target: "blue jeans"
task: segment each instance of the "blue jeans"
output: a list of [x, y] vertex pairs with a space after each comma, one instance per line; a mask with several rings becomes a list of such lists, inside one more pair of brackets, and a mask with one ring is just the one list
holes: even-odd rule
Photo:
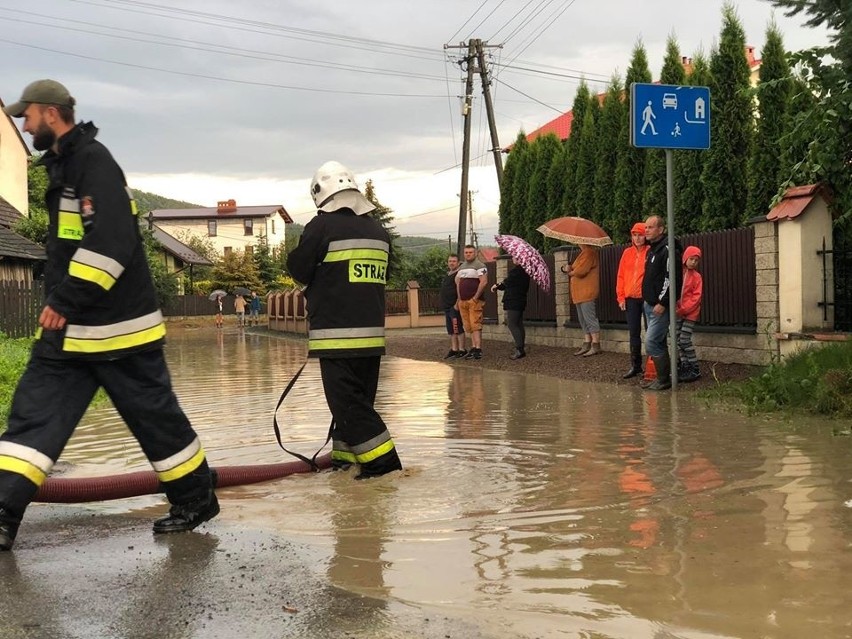
[[661, 315], [656, 315], [653, 311], [653, 307], [646, 302], [643, 307], [647, 322], [647, 326], [645, 338], [645, 349], [648, 355], [654, 357], [658, 357], [667, 353], [667, 340], [669, 325], [669, 308]]

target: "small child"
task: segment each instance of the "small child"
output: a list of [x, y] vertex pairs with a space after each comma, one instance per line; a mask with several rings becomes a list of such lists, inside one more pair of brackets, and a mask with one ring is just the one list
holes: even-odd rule
[[701, 309], [701, 305], [703, 281], [700, 273], [697, 269], [701, 258], [701, 250], [695, 246], [687, 246], [683, 253], [683, 280], [681, 296], [677, 303], [676, 310], [677, 319], [676, 323], [678, 354], [678, 380], [682, 382], [691, 382], [697, 380], [700, 376], [698, 361], [692, 339], [693, 330]]
[[223, 328], [223, 308], [222, 297], [216, 297], [217, 305], [217, 312], [215, 318], [217, 328]]

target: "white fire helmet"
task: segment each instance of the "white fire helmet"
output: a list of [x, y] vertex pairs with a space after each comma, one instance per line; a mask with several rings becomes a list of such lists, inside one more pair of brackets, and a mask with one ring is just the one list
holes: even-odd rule
[[328, 213], [343, 208], [349, 208], [359, 215], [367, 213], [376, 208], [359, 190], [354, 176], [351, 171], [337, 161], [330, 161], [323, 164], [316, 172], [311, 183], [311, 194], [318, 210]]

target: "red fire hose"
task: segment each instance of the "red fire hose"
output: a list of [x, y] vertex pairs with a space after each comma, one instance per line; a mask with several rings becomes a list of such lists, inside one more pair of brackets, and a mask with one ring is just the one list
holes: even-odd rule
[[[53, 503], [78, 503], [118, 499], [162, 492], [161, 485], [154, 471], [141, 471], [132, 473], [92, 478], [48, 478], [37, 491], [34, 501]], [[292, 474], [309, 472], [313, 470], [309, 464], [298, 460], [291, 462], [272, 464], [237, 466], [228, 466], [212, 469], [218, 488], [263, 482], [284, 477]], [[319, 469], [328, 468], [331, 464], [330, 454], [326, 454], [316, 459], [316, 463]]]

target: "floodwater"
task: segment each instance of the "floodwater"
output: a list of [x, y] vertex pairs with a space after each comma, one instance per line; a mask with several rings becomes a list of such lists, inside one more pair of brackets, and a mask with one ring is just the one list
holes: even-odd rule
[[[453, 365], [385, 358], [377, 403], [394, 437], [406, 471], [366, 482], [354, 482], [351, 473], [319, 473], [219, 491], [223, 514], [208, 526], [260, 527], [304, 548], [318, 577], [342, 591], [432, 613], [453, 615], [499, 637], [654, 638], [828, 638], [852, 636], [851, 582], [852, 494], [849, 465], [852, 438], [835, 434], [843, 425], [817, 421], [786, 423], [720, 411], [687, 394], [651, 394], [636, 389], [487, 371], [472, 364]], [[225, 330], [171, 328], [167, 352], [178, 396], [201, 436], [212, 466], [287, 461], [272, 432], [272, 412], [283, 388], [304, 360], [304, 343]], [[142, 454], [110, 407], [90, 410], [62, 457], [78, 476], [148, 468]], [[310, 456], [324, 440], [329, 421], [316, 362], [311, 362], [278, 413], [286, 445]], [[114, 502], [103, 509], [127, 509], [127, 502]]]

